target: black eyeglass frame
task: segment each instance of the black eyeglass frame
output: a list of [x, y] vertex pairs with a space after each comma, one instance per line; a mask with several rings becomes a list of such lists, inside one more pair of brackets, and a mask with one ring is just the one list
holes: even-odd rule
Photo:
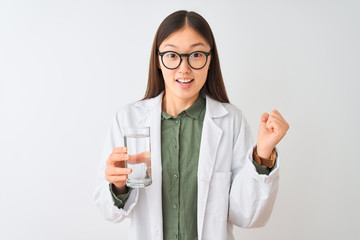
[[[195, 51], [188, 54], [181, 54], [174, 51], [168, 51], [162, 52], [158, 51], [158, 55], [161, 56], [161, 61], [165, 68], [170, 69], [168, 70], [173, 70], [177, 68], [181, 65], [182, 61], [182, 57], [187, 57], [187, 62], [190, 67], [195, 70], [199, 70], [203, 68], [204, 68], [207, 63], [208, 59], [208, 56], [211, 55], [211, 49], [209, 52], [199, 51]], [[206, 60], [203, 66], [199, 68], [195, 68], [190, 64], [189, 60], [189, 56], [197, 52], [202, 53], [206, 56]], [[163, 60], [163, 56], [167, 53], [169, 53], [170, 52], [177, 54], [180, 58], [180, 61], [178, 65], [176, 67], [172, 68], [167, 67], [164, 63]]]

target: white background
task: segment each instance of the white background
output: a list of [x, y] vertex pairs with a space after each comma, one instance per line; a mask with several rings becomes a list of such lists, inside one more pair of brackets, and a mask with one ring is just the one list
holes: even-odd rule
[[230, 101], [244, 112], [256, 140], [261, 113], [278, 109], [290, 125], [290, 130], [278, 147], [281, 155], [280, 189], [271, 219], [265, 228], [251, 230], [235, 228], [236, 239], [293, 239], [360, 239], [358, 227], [360, 214], [359, 147], [359, 120], [360, 2], [340, 0], [336, 1], [315, 0], [289, 1], [282, 0], [222, 1], [53, 1], [12, 1], [0, 0], [0, 239], [126, 239], [128, 223], [114, 224], [103, 220], [93, 201], [95, 177], [106, 133], [112, 117], [120, 106], [142, 98], [145, 92], [151, 45], [158, 25], [169, 14], [179, 9], [193, 10], [204, 16], [212, 27], [218, 46], [222, 69]]

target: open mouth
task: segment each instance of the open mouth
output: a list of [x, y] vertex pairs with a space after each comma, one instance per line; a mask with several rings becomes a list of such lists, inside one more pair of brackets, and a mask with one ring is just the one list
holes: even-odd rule
[[194, 79], [176, 79], [176, 81], [182, 85], [186, 86], [187, 85], [194, 81]]

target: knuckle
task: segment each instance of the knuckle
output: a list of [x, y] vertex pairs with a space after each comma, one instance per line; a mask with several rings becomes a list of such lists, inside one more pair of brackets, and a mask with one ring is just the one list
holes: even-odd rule
[[118, 147], [113, 148], [113, 151], [111, 152], [116, 153], [120, 152], [120, 148]]
[[113, 151], [114, 152], [119, 153], [123, 153], [127, 151], [127, 148], [125, 147], [116, 147], [118, 148], [114, 148]]
[[119, 157], [120, 160], [126, 160], [130, 157], [125, 153], [124, 154], [120, 154]]
[[275, 108], [270, 114], [270, 115], [275, 116], [273, 115], [278, 115], [279, 113]]
[[108, 182], [112, 182], [110, 177], [108, 176], [105, 177]]
[[121, 154], [117, 153], [116, 154], [112, 154], [111, 157], [111, 161], [114, 162], [119, 161], [121, 158]]
[[108, 168], [105, 169], [105, 174], [106, 176], [110, 176], [111, 174], [111, 170]]

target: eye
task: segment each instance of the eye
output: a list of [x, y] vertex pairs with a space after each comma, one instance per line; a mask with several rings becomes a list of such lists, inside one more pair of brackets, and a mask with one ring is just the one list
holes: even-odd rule
[[178, 55], [177, 54], [173, 52], [168, 52], [170, 53], [166, 53], [165, 56], [167, 58], [170, 60], [174, 60], [178, 58]]
[[204, 55], [202, 52], [195, 52], [193, 53], [192, 53], [190, 57], [194, 59], [199, 59], [205, 56]]

